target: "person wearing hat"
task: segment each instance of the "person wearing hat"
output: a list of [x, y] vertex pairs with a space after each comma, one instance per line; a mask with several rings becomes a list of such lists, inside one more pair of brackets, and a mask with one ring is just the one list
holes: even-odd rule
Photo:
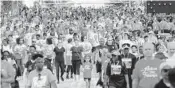
[[154, 88], [155, 84], [159, 82], [160, 78], [159, 77], [159, 67], [160, 65], [163, 61], [159, 59], [155, 59], [153, 56], [154, 50], [154, 45], [151, 43], [145, 43], [143, 46], [143, 48], [144, 58], [140, 60], [137, 62], [133, 71], [132, 78], [132, 88]]
[[175, 67], [175, 63], [171, 63], [174, 61], [170, 60], [168, 60], [164, 62], [160, 65], [159, 69], [160, 68], [161, 79], [155, 86], [155, 88], [171, 88], [171, 85], [169, 81], [168, 76], [170, 70]]
[[174, 68], [170, 70], [168, 74], [169, 81], [171, 85], [170, 88], [175, 88], [175, 68]]
[[128, 43], [124, 43], [122, 46], [123, 50], [123, 54], [121, 54], [121, 58], [122, 62], [124, 62], [126, 66], [127, 72], [128, 70], [129, 84], [130, 88], [132, 88], [132, 79], [131, 78], [132, 72], [134, 68], [135, 64], [137, 60], [135, 55], [134, 55], [129, 52], [130, 50], [130, 44]]
[[112, 57], [110, 61], [107, 66], [106, 72], [108, 79], [107, 78], [109, 88], [129, 88], [129, 84], [127, 72], [128, 72], [126, 68], [126, 67], [125, 63], [122, 62], [120, 54], [118, 51], [114, 51], [113, 53], [112, 51]]

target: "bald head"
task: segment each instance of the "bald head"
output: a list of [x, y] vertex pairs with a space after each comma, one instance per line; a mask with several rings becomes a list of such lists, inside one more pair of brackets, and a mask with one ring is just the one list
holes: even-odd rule
[[167, 45], [167, 47], [169, 55], [173, 55], [175, 52], [175, 42], [169, 42]]
[[143, 45], [143, 49], [148, 48], [154, 49], [154, 45], [151, 43], [146, 43]]
[[149, 57], [153, 55], [154, 51], [154, 45], [151, 43], [145, 43], [143, 46], [143, 52], [145, 57]]

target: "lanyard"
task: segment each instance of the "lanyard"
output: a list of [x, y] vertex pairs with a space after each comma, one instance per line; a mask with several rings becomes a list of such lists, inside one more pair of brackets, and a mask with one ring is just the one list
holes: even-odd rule
[[129, 58], [129, 52], [126, 56], [124, 53], [124, 58]]

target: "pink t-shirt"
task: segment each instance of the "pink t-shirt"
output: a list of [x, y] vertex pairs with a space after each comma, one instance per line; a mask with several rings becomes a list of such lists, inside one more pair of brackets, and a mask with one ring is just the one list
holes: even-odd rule
[[91, 78], [92, 66], [92, 64], [90, 63], [84, 63], [83, 67], [84, 69], [84, 78]]

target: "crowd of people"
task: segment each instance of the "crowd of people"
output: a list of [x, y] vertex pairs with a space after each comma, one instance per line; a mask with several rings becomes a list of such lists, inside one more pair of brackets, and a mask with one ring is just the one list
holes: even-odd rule
[[[31, 8], [23, 7], [20, 11], [20, 15], [14, 16], [9, 19], [8, 18], [2, 26], [1, 24], [1, 38], [2, 40], [0, 49], [2, 54], [1, 59], [1, 88], [19, 88], [18, 78], [21, 77], [26, 80], [25, 87], [28, 88], [57, 88], [57, 84], [66, 79], [75, 79], [75, 81], [80, 79], [80, 74], [83, 70], [84, 79], [87, 86], [82, 88], [91, 88], [92, 70], [94, 68], [98, 74], [99, 72], [99, 79], [96, 85], [105, 88], [175, 88], [175, 21], [175, 15], [159, 14], [147, 14], [143, 9], [136, 7], [129, 7], [122, 5], [117, 6], [113, 5], [99, 8], [95, 8], [89, 7], [89, 8], [65, 6], [59, 7], [52, 6], [45, 8], [37, 4]], [[66, 78], [63, 77], [66, 73]], [[56, 77], [53, 75], [56, 74]]]

